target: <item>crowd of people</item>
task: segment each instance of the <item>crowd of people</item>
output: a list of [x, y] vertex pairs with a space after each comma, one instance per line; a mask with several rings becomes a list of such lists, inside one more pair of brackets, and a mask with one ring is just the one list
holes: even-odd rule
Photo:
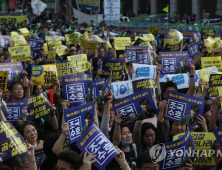
[[[199, 81], [199, 85], [195, 87], [194, 78], [197, 70], [201, 69], [201, 58], [213, 56], [221, 56], [221, 51], [217, 52], [213, 51], [210, 54], [205, 46], [200, 47], [197, 54], [192, 58], [192, 62], [187, 68], [184, 64], [186, 59], [180, 59], [181, 66], [175, 70], [175, 74], [187, 73], [190, 79], [189, 84], [189, 88], [179, 90], [175, 82], [168, 80], [163, 83], [159, 83], [161, 68], [159, 53], [165, 51], [164, 35], [158, 36], [151, 42], [149, 48], [153, 48], [155, 55], [152, 64], [156, 65], [156, 75], [155, 79], [158, 87], [158, 95], [162, 100], [154, 100], [157, 110], [149, 109], [149, 101], [145, 100], [140, 100], [141, 112], [131, 127], [123, 121], [123, 114], [116, 115], [113, 109], [112, 103], [115, 98], [114, 94], [111, 90], [105, 100], [101, 97], [96, 98], [83, 96], [88, 99], [85, 103], [93, 101], [95, 109], [93, 122], [113, 144], [119, 154], [104, 168], [108, 170], [160, 170], [160, 162], [154, 162], [149, 152], [152, 146], [162, 143], [166, 143], [172, 141], [174, 136], [186, 132], [188, 126], [191, 132], [211, 132], [221, 125], [222, 120], [221, 113], [221, 104], [222, 96], [217, 96], [214, 98], [207, 97], [209, 87], [208, 83], [201, 79]], [[6, 102], [11, 101], [21, 101], [26, 97], [42, 94], [49, 96], [49, 87], [45, 87], [41, 85], [34, 85], [35, 81], [31, 77], [31, 65], [45, 65], [59, 62], [66, 61], [68, 56], [73, 56], [79, 54], [87, 54], [87, 63], [91, 65], [88, 71], [79, 74], [89, 74], [93, 75], [93, 80], [99, 80], [103, 74], [103, 70], [100, 66], [100, 61], [107, 59], [113, 60], [122, 59], [124, 63], [122, 74], [123, 77], [121, 81], [127, 81], [133, 79], [134, 70], [133, 63], [127, 61], [127, 53], [123, 50], [116, 50], [115, 42], [112, 36], [125, 37], [130, 37], [132, 41], [132, 45], [135, 40], [135, 34], [122, 28], [120, 32], [117, 34], [114, 27], [101, 23], [101, 28], [97, 33], [93, 22], [87, 24], [78, 22], [78, 18], [72, 19], [72, 24], [53, 24], [52, 20], [45, 18], [37, 20], [35, 25], [29, 24], [25, 21], [19, 23], [15, 18], [10, 24], [7, 20], [1, 23], [1, 31], [2, 35], [12, 35], [13, 32], [22, 33], [18, 30], [26, 27], [29, 31], [29, 36], [24, 38], [32, 37], [43, 40], [47, 43], [46, 37], [59, 36], [62, 44], [67, 47], [67, 54], [60, 56], [57, 55], [53, 61], [48, 61], [44, 48], [49, 48], [41, 45], [41, 52], [30, 57], [30, 61], [22, 61], [23, 70], [17, 70], [18, 74], [15, 75], [5, 91], [1, 88], [0, 95], [1, 100], [0, 121], [7, 121], [8, 111]], [[35, 170], [84, 170], [97, 169], [93, 164], [98, 160], [94, 159], [98, 153], [82, 153], [76, 145], [76, 141], [70, 145], [68, 137], [69, 125], [64, 119], [64, 110], [74, 107], [69, 101], [64, 99], [63, 91], [65, 87], [61, 80], [53, 79], [53, 95], [54, 100], [49, 114], [29, 122], [28, 115], [27, 106], [23, 107], [21, 117], [13, 124], [26, 141], [28, 147], [28, 151], [22, 154], [18, 154], [6, 160], [1, 160], [1, 164], [0, 169], [9, 170], [20, 170], [24, 169]], [[167, 93], [170, 91], [178, 92], [192, 96], [201, 98], [205, 100], [204, 112], [197, 117], [194, 116], [200, 112], [197, 106], [191, 108], [192, 115], [183, 118], [177, 122], [170, 121], [163, 117], [167, 106]], [[76, 34], [81, 35], [87, 34], [89, 37], [96, 33], [105, 42], [109, 42], [111, 46], [107, 48], [106, 43], [98, 43], [95, 51], [88, 51], [83, 48], [80, 43], [74, 44], [66, 43], [65, 34]], [[216, 155], [213, 155], [215, 165], [194, 165], [191, 159], [179, 167], [171, 169], [184, 170], [208, 170], [212, 169], [220, 170], [222, 167], [222, 159]], [[13, 57], [9, 53], [9, 48], [15, 46], [12, 42], [11, 44], [6, 44], [1, 48], [0, 55], [0, 63], [11, 63]], [[47, 158], [40, 164], [36, 164], [35, 155], [35, 150], [43, 149]], [[187, 44], [197, 40], [193, 38], [185, 40], [181, 40], [182, 44], [179, 51], [187, 51]], [[215, 140], [211, 148], [214, 150], [222, 150], [219, 141]], [[156, 126], [143, 120], [156, 117]], [[186, 15], [181, 19], [188, 23], [192, 21], [189, 16]], [[197, 121], [200, 126], [197, 128], [191, 128], [194, 123], [187, 120]], [[180, 22], [180, 16], [175, 13], [174, 22]], [[142, 37], [143, 33], [137, 31], [136, 36]], [[89, 113], [85, 118], [88, 121], [92, 118]], [[92, 125], [87, 123], [84, 131]], [[102, 89], [99, 89], [102, 97]]]

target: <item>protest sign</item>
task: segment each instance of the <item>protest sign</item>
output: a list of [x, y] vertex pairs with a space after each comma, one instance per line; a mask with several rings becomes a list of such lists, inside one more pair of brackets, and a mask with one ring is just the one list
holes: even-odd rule
[[39, 95], [31, 96], [23, 99], [24, 103], [24, 106], [27, 107], [27, 111], [29, 115], [28, 115], [27, 119], [30, 120], [34, 120], [44, 116], [50, 113], [51, 109], [51, 105], [48, 99], [44, 93], [40, 93]]
[[113, 95], [114, 93], [115, 99], [119, 99], [127, 96], [133, 94], [133, 91], [132, 82], [130, 79], [129, 81], [125, 81], [113, 82], [111, 84], [111, 88]]
[[60, 41], [55, 42], [51, 43], [47, 43], [49, 44], [49, 49], [54, 49], [52, 48], [60, 45], [62, 45], [61, 39]]
[[35, 150], [35, 156], [36, 164], [39, 168], [40, 167], [47, 157], [45, 153], [44, 152], [43, 148], [41, 149]]
[[218, 72], [218, 68], [215, 66], [211, 66], [213, 67], [208, 67], [203, 69], [197, 70], [195, 71], [198, 72], [199, 72], [200, 78], [201, 80], [202, 78], [205, 82], [209, 82], [210, 74], [222, 74], [221, 72]]
[[[207, 155], [205, 156], [201, 156], [197, 157], [198, 158], [194, 160], [193, 159], [192, 164], [197, 165], [215, 165], [215, 162], [213, 158], [213, 155], [206, 154], [207, 153], [209, 153], [209, 149], [210, 151], [212, 145], [216, 138], [212, 132], [191, 132], [191, 134], [195, 148], [195, 150], [199, 151], [200, 156], [201, 155], [203, 151], [204, 152], [206, 153], [202, 155]], [[174, 141], [181, 138], [183, 135], [184, 137], [184, 133], [176, 135], [173, 137], [173, 141]]]
[[45, 36], [45, 40], [46, 40], [48, 44], [55, 43], [60, 41], [61, 42], [60, 38], [57, 36]]
[[90, 51], [95, 51], [97, 47], [97, 42], [86, 40], [85, 38], [81, 37], [80, 40], [81, 45], [83, 49]]
[[162, 67], [161, 74], [172, 74], [185, 73], [189, 73], [189, 55], [187, 51], [185, 52], [161, 52], [160, 55], [160, 62], [162, 65]]
[[208, 91], [206, 92], [208, 92], [207, 95], [209, 97], [215, 97], [219, 96], [219, 94], [218, 87], [209, 87]]
[[176, 122], [180, 122], [189, 126], [198, 127], [197, 118], [199, 115], [203, 115], [205, 100], [197, 97], [195, 97], [172, 91], [168, 91], [167, 96], [167, 104], [168, 102], [167, 108], [165, 111], [164, 118]]
[[147, 45], [151, 44], [149, 42], [145, 42], [148, 40], [144, 40], [146, 39], [141, 37], [136, 37], [136, 40], [133, 44], [133, 46], [143, 46], [150, 47]]
[[32, 57], [36, 57], [40, 55], [41, 55], [41, 47], [39, 46], [37, 47], [35, 47], [31, 48], [31, 55]]
[[156, 79], [156, 66], [152, 65], [137, 64], [133, 63], [134, 72], [132, 76], [132, 80], [140, 79], [143, 78]]
[[148, 64], [151, 60], [151, 55], [150, 50], [146, 49], [142, 50], [138, 49], [136, 51], [137, 56], [137, 60], [138, 64]]
[[63, 76], [62, 79], [63, 86], [64, 92], [63, 90], [65, 100], [69, 100], [70, 104], [75, 105], [77, 105], [90, 102], [92, 101], [92, 82], [93, 78], [92, 75], [82, 74], [83, 75], [79, 75]]
[[8, 74], [8, 82], [14, 82], [19, 80], [17, 79], [22, 79], [22, 73], [23, 67], [21, 62], [15, 62], [11, 63], [0, 63], [0, 71], [6, 71], [10, 72]]
[[40, 46], [41, 48], [45, 43], [46, 45], [48, 44], [43, 42], [45, 41], [43, 39], [31, 38], [29, 36], [28, 41], [28, 42], [31, 48], [35, 48]]
[[0, 89], [3, 91], [7, 91], [7, 85], [9, 72], [7, 71], [0, 71]]
[[106, 103], [107, 99], [107, 98], [110, 93], [112, 80], [112, 69], [110, 75], [106, 80], [105, 78], [105, 88], [103, 92], [103, 100], [104, 98]]
[[198, 54], [199, 50], [199, 44], [196, 42], [194, 41], [192, 42], [188, 44], [187, 43], [187, 48], [191, 57], [193, 57]]
[[103, 59], [103, 61], [102, 70], [104, 71], [103, 75], [101, 75], [102, 78], [106, 78], [110, 76], [110, 71], [113, 70], [112, 75], [113, 73], [112, 78], [114, 80], [121, 80], [122, 76], [123, 66], [123, 59]]
[[105, 17], [104, 20], [109, 21], [118, 21], [116, 22], [120, 21], [120, 0], [114, 0], [112, 1], [108, 0], [104, 0], [104, 6], [105, 8], [104, 13]]
[[143, 34], [144, 40], [150, 42], [152, 42], [152, 44], [155, 40], [155, 36], [154, 38], [153, 34]]
[[12, 100], [14, 101], [6, 101], [7, 106], [8, 110], [8, 114], [6, 118], [8, 120], [6, 121], [13, 122], [17, 122], [19, 118], [22, 114], [22, 110], [24, 106], [24, 102], [22, 101], [18, 101], [14, 100], [16, 101]]
[[67, 41], [69, 45], [76, 44], [80, 43], [79, 42], [79, 35], [77, 34], [67, 34], [65, 35], [66, 41]]
[[214, 37], [216, 34], [216, 30], [213, 29], [203, 28], [201, 30], [201, 38], [202, 40], [207, 39], [210, 35], [210, 37], [214, 38]]
[[158, 33], [160, 29], [154, 24], [153, 24], [149, 27], [148, 32], [149, 33], [150, 33], [154, 35], [154, 36], [158, 35]]
[[47, 61], [54, 61], [56, 56], [56, 52], [53, 48], [53, 50], [49, 50], [48, 53], [47, 57]]
[[137, 49], [143, 49], [141, 50], [145, 49], [143, 50], [147, 49], [147, 47], [141, 46], [127, 46], [125, 47], [125, 51], [127, 54], [127, 62], [135, 62], [137, 58]]
[[27, 36], [29, 36], [29, 30], [26, 28], [22, 28], [18, 30], [22, 33], [22, 34], [24, 37]]
[[11, 60], [12, 62], [23, 61], [28, 61], [32, 59], [30, 59], [31, 53], [30, 46], [28, 45], [23, 45], [25, 46], [11, 47], [9, 49], [9, 54], [10, 54], [12, 58]]
[[157, 86], [155, 80], [149, 79], [140, 79], [138, 80], [132, 81], [133, 89], [133, 91], [134, 93], [145, 89], [152, 88], [157, 88]]
[[68, 61], [75, 61], [77, 63], [86, 63], [87, 61], [87, 55], [85, 54], [81, 54], [77, 55], [69, 56], [67, 57]]
[[48, 52], [48, 44], [46, 43], [45, 42], [43, 46], [44, 50], [44, 52], [47, 56]]
[[97, 168], [101, 170], [105, 168], [108, 163], [118, 154], [115, 148], [111, 142], [107, 138], [100, 130], [95, 124], [91, 125], [81, 137], [78, 141], [76, 145], [84, 154], [87, 150], [89, 155], [90, 154], [95, 153], [96, 155], [95, 159], [98, 160], [94, 163]]
[[93, 98], [98, 102], [96, 103], [101, 103], [102, 101], [103, 93], [106, 86], [105, 79], [100, 79], [98, 80], [94, 80], [93, 83]]
[[24, 37], [25, 36], [19, 35], [11, 35], [11, 39], [12, 43], [14, 46], [14, 47], [19, 46], [26, 45], [27, 43]]
[[[186, 134], [181, 137], [181, 138], [171, 142], [165, 143], [165, 147], [166, 151], [165, 159], [162, 161], [161, 162], [160, 169], [163, 170], [169, 170], [176, 169], [179, 167], [187, 166], [186, 165], [186, 164], [190, 158], [192, 153], [192, 151], [195, 150], [195, 146], [194, 146], [192, 137], [189, 128], [187, 128]], [[190, 151], [191, 153], [189, 153]]]
[[115, 49], [118, 50], [125, 50], [125, 47], [130, 45], [131, 43], [130, 37], [114, 37], [115, 45]]
[[68, 53], [67, 48], [67, 47], [63, 45], [59, 45], [52, 48], [55, 49], [58, 56], [61, 56]]
[[0, 145], [1, 147], [0, 152], [2, 152], [1, 158], [4, 160], [8, 159], [16, 155], [24, 153], [27, 151], [28, 151], [28, 149], [23, 137], [21, 135], [16, 129], [10, 122], [5, 122], [1, 121], [0, 124]]
[[[149, 89], [145, 89], [145, 90], [140, 91], [128, 96], [113, 102], [113, 108], [116, 115], [122, 114], [123, 115], [122, 119], [124, 120], [135, 119], [139, 116], [149, 111], [151, 117], [153, 117], [156, 112], [156, 107], [153, 100], [151, 93]], [[146, 107], [142, 107], [142, 105], [146, 105]], [[152, 116], [151, 114], [152, 112]]]
[[[167, 77], [170, 81], [172, 81], [177, 84], [177, 88], [180, 89], [189, 88], [190, 78], [189, 74], [168, 74]], [[196, 71], [196, 74], [194, 76], [195, 85], [196, 87], [200, 85], [199, 84], [200, 76], [198, 71]]]
[[94, 113], [95, 109], [94, 106], [94, 102], [92, 102], [79, 106], [64, 110], [64, 114], [65, 122], [67, 122], [69, 125], [69, 129], [68, 134], [69, 140], [71, 144], [78, 140], [81, 136], [87, 129], [92, 123], [94, 119]]
[[221, 56], [216, 56], [218, 57], [201, 57], [201, 68], [203, 69], [207, 67], [216, 66], [220, 72], [222, 71], [221, 62]]
[[222, 147], [222, 127], [219, 127], [215, 129], [214, 128], [213, 132], [217, 140], [221, 147]]
[[31, 80], [35, 80], [34, 86], [35, 85], [41, 85], [48, 86], [53, 85], [54, 80], [59, 78], [58, 77], [57, 72], [56, 65], [32, 65]]
[[170, 44], [166, 44], [164, 50], [165, 51], [180, 51], [181, 45], [181, 44], [172, 45]]
[[8, 48], [8, 47], [11, 42], [11, 40], [9, 36], [7, 35], [0, 35], [0, 48]]
[[209, 80], [209, 86], [211, 87], [222, 86], [222, 74], [211, 74]]

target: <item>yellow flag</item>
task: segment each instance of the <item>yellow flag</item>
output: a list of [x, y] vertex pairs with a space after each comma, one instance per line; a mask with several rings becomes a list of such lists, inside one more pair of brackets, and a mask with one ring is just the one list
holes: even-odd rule
[[168, 13], [169, 11], [169, 7], [168, 6], [162, 9], [162, 10]]

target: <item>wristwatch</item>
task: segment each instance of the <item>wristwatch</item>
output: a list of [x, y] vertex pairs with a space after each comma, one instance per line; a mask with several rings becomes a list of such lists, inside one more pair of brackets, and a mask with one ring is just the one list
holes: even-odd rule
[[194, 77], [194, 75], [190, 75], [190, 79], [192, 77]]
[[56, 89], [56, 91], [61, 91], [61, 89]]

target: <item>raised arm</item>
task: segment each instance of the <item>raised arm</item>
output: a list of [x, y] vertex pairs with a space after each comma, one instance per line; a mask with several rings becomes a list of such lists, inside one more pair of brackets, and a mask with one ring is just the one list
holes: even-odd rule
[[211, 131], [215, 129], [215, 127], [217, 119], [218, 112], [221, 107], [222, 96], [217, 96], [216, 98], [214, 107], [210, 118], [209, 125], [209, 131]]
[[142, 124], [143, 120], [140, 120], [136, 121], [133, 134], [133, 141], [138, 147], [142, 148], [141, 139], [141, 132]]
[[113, 144], [117, 146], [118, 146], [121, 140], [121, 129], [120, 125], [122, 120], [121, 118], [122, 114], [120, 114], [116, 116], [115, 119], [115, 124], [113, 136]]
[[209, 88], [209, 83], [205, 83], [204, 86], [204, 90], [202, 91], [201, 98], [204, 99], [205, 99], [206, 96]]
[[195, 66], [191, 64], [190, 65], [190, 75], [189, 73], [190, 78], [189, 89], [186, 94], [193, 96], [193, 95], [195, 92], [195, 82], [194, 78], [195, 74]]
[[159, 78], [160, 80], [160, 75], [162, 67], [162, 65], [157, 63], [156, 61], [157, 66], [156, 71], [157, 71], [156, 80], [158, 91], [157, 97], [159, 95], [161, 95], [161, 90], [160, 83]]

